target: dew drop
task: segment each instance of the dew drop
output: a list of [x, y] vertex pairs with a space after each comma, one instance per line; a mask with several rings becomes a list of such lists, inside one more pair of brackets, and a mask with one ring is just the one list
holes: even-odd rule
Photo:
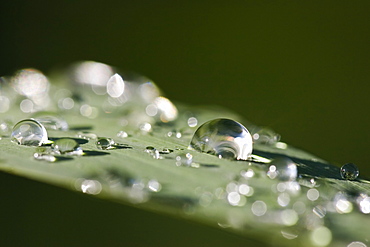
[[193, 160], [193, 156], [189, 153], [185, 153], [187, 154], [181, 154], [177, 156], [176, 156], [175, 160], [176, 158], [176, 165], [179, 166], [192, 166]]
[[56, 157], [50, 154], [34, 153], [34, 158], [37, 160], [43, 160], [49, 162], [54, 162], [56, 161]]
[[119, 74], [118, 75], [117, 73], [110, 77], [110, 78], [107, 83], [107, 92], [111, 98], [117, 98], [124, 94], [125, 88], [125, 84], [122, 78]]
[[114, 147], [113, 145], [115, 144], [114, 140], [110, 138], [98, 138], [97, 142], [96, 143], [97, 148], [101, 150], [106, 150], [113, 149]]
[[145, 152], [146, 152], [150, 155], [155, 159], [162, 159], [163, 157], [161, 156], [159, 151], [155, 148], [151, 146], [147, 146], [149, 147], [146, 147]]
[[197, 118], [194, 117], [190, 117], [187, 121], [188, 126], [192, 128], [197, 126], [198, 125], [198, 121]]
[[124, 131], [120, 131], [117, 133], [117, 137], [122, 138], [124, 138], [128, 137], [128, 133]]
[[189, 148], [202, 152], [210, 153], [219, 157], [220, 158], [244, 160], [249, 158], [252, 152], [252, 138], [248, 130], [244, 126], [237, 122], [233, 120], [220, 118], [209, 121], [200, 126], [195, 132], [190, 144]]
[[58, 154], [78, 155], [82, 155], [83, 154], [83, 150], [75, 140], [70, 138], [64, 138], [56, 140], [52, 145], [52, 151]]
[[343, 165], [340, 170], [341, 175], [343, 179], [350, 180], [355, 180], [359, 175], [359, 170], [357, 166], [355, 164], [351, 163], [346, 163], [348, 164]]
[[296, 164], [290, 159], [285, 157], [280, 157], [275, 159], [270, 163], [270, 165], [269, 170], [267, 175], [272, 179], [276, 177], [281, 180], [284, 181], [292, 181], [296, 179], [297, 177], [297, 173], [298, 173]]
[[11, 140], [21, 145], [32, 146], [40, 146], [43, 144], [48, 142], [48, 136], [47, 132], [45, 128], [41, 123], [36, 120], [32, 119], [25, 119], [15, 124], [12, 131], [11, 136]]

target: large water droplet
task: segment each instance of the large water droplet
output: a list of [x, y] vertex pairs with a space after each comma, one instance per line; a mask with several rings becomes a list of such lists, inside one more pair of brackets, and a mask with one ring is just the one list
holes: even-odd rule
[[47, 132], [44, 126], [39, 122], [33, 119], [26, 119], [19, 122], [14, 126], [12, 131], [11, 136], [12, 141], [16, 142], [21, 145], [34, 146], [40, 146], [43, 144], [48, 142], [48, 137]]
[[52, 149], [55, 153], [60, 154], [77, 155], [81, 155], [83, 154], [83, 150], [75, 140], [70, 138], [63, 138], [55, 141], [52, 145]]
[[209, 121], [200, 126], [196, 131], [192, 139], [189, 147], [201, 152], [204, 152], [216, 155], [221, 158], [244, 160], [248, 159], [252, 152], [252, 138], [248, 130], [244, 126], [237, 122], [233, 120], [220, 118]]
[[344, 164], [341, 168], [340, 172], [343, 179], [350, 180], [355, 180], [359, 175], [359, 170], [355, 164], [351, 163]]

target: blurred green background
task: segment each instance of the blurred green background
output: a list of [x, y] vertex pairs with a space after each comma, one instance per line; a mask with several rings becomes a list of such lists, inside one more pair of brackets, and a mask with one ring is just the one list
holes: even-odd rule
[[367, 160], [370, 140], [369, 132], [370, 80], [370, 1], [205, 1], [177, 2], [148, 0], [130, 1], [20, 1], [14, 0], [0, 3], [0, 75], [8, 75], [22, 67], [34, 67], [47, 73], [55, 66], [63, 66], [78, 60], [94, 60], [141, 73], [153, 79], [170, 99], [192, 105], [221, 105], [237, 112], [256, 124], [268, 126], [281, 134], [282, 140], [319, 156], [340, 166], [350, 161], [360, 166], [360, 174], [370, 177], [370, 167]]

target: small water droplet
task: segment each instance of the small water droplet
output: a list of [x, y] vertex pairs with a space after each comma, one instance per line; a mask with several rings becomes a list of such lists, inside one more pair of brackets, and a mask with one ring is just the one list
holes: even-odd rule
[[177, 156], [176, 156], [175, 160], [176, 158], [176, 165], [179, 166], [192, 166], [193, 160], [193, 156], [189, 153], [185, 153], [187, 154], [181, 154]]
[[46, 130], [44, 126], [39, 122], [33, 119], [25, 119], [15, 124], [12, 131], [11, 136], [12, 141], [13, 141], [21, 145], [34, 146], [40, 146], [43, 144], [48, 142], [48, 135]]
[[97, 135], [93, 133], [90, 133], [80, 132], [78, 133], [77, 133], [76, 137], [88, 140], [93, 139], [97, 139]]
[[120, 131], [117, 133], [117, 137], [122, 138], [124, 138], [128, 137], [128, 133], [124, 131]]
[[113, 146], [115, 143], [113, 139], [109, 138], [98, 138], [97, 142], [96, 143], [97, 148], [103, 150], [115, 149], [114, 148], [114, 146]]
[[272, 180], [276, 177], [283, 181], [291, 181], [296, 179], [297, 177], [298, 172], [296, 164], [290, 159], [286, 157], [279, 157], [271, 161], [270, 165], [269, 170], [267, 174]]
[[173, 137], [180, 138], [182, 137], [182, 133], [179, 131], [174, 130], [167, 133], [168, 138], [169, 137]]
[[160, 152], [155, 148], [151, 146], [147, 146], [149, 147], [146, 147], [145, 152], [146, 152], [151, 155], [154, 159], [163, 159], [163, 158], [160, 154], [162, 153]]
[[197, 118], [193, 117], [190, 117], [187, 122], [188, 126], [192, 128], [197, 126], [198, 125], [198, 121]]
[[359, 175], [359, 170], [355, 164], [351, 163], [344, 164], [341, 168], [340, 172], [343, 179], [350, 180], [355, 180]]
[[175, 106], [170, 100], [164, 97], [160, 96], [160, 97], [155, 98], [153, 102], [146, 107], [146, 113], [150, 116], [155, 117], [160, 121], [166, 123], [174, 120], [177, 118], [178, 114], [177, 108]]
[[110, 78], [107, 83], [107, 92], [111, 98], [117, 98], [124, 94], [125, 88], [125, 83], [121, 76], [117, 73], [110, 77]]
[[38, 160], [43, 160], [49, 162], [54, 162], [56, 161], [56, 157], [52, 155], [48, 154], [36, 153], [34, 153], [34, 158]]
[[224, 119], [220, 118], [209, 121], [200, 126], [195, 132], [190, 144], [189, 148], [202, 152], [213, 154], [221, 158], [243, 160], [245, 160], [249, 158], [252, 152], [252, 138], [248, 130], [244, 126], [237, 122], [233, 120], [229, 119]]
[[160, 183], [156, 180], [155, 179], [151, 179], [150, 181], [149, 179], [147, 186], [150, 191], [154, 192], [158, 192], [160, 191], [162, 187]]
[[33, 118], [42, 124], [43, 124], [46, 129], [58, 130], [65, 131], [69, 129], [68, 124], [62, 117], [55, 113], [51, 112], [44, 111], [40, 111], [33, 114], [32, 117]]
[[254, 132], [252, 136], [254, 141], [254, 143], [267, 144], [271, 145], [272, 144], [276, 144], [280, 139], [280, 135], [276, 133], [272, 130], [268, 128], [261, 128], [255, 131]]
[[55, 153], [59, 154], [76, 155], [78, 156], [83, 154], [83, 150], [75, 140], [70, 138], [64, 138], [54, 141], [54, 143], [52, 145], [52, 151]]

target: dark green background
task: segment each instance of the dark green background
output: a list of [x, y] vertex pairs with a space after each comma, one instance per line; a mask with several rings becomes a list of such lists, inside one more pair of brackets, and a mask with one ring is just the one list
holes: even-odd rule
[[138, 72], [152, 78], [164, 91], [170, 99], [193, 105], [221, 105], [239, 113], [254, 123], [271, 127], [282, 135], [282, 140], [313, 153], [338, 165], [352, 161], [360, 167], [360, 173], [370, 178], [370, 172], [367, 156], [369, 152], [369, 139], [370, 49], [370, 1], [209, 1], [177, 2], [148, 0], [140, 1], [15, 1], [0, 3], [0, 75], [7, 75], [22, 67], [35, 67], [47, 73], [55, 66], [63, 66], [77, 60], [95, 60]]

